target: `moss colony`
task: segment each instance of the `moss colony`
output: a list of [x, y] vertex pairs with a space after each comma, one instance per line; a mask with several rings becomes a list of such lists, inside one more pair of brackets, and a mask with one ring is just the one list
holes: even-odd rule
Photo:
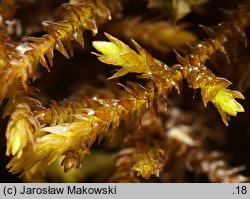
[[195, 0], [72, 0], [68, 1], [58, 0], [2, 0], [0, 7], [0, 59], [1, 147], [1, 178], [3, 182], [172, 182], [249, 182], [250, 170], [250, 110], [249, 98], [250, 94], [250, 51], [249, 46], [250, 2], [241, 0]]

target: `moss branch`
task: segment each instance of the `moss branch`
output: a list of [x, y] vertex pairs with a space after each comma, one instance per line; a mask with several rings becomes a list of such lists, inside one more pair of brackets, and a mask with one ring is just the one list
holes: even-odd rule
[[[27, 88], [27, 83], [30, 78], [35, 79], [36, 77], [35, 71], [38, 63], [39, 63], [48, 69], [53, 63], [53, 53], [55, 49], [68, 58], [73, 55], [73, 49], [71, 45], [71, 41], [76, 41], [83, 47], [84, 43], [83, 38], [83, 32], [86, 30], [91, 30], [95, 35], [97, 32], [97, 24], [98, 18], [110, 18], [110, 14], [107, 8], [106, 9], [100, 1], [88, 0], [85, 1], [81, 0], [73, 0], [68, 3], [62, 5], [67, 10], [67, 18], [63, 21], [56, 22], [44, 21], [42, 24], [47, 31], [49, 33], [41, 37], [30, 37], [26, 39], [26, 42], [20, 44], [6, 41], [0, 45], [1, 50], [0, 77], [1, 81], [7, 81], [8, 83], [1, 84], [0, 89], [1, 90], [0, 97], [0, 102], [12, 92], [16, 89], [18, 82], [21, 81], [24, 87]], [[0, 35], [1, 37], [5, 37], [4, 35]]]

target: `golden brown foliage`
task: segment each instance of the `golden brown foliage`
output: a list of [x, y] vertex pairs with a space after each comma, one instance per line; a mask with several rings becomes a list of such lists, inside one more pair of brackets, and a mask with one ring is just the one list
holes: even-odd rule
[[[101, 144], [100, 149], [115, 152], [116, 170], [108, 181], [117, 182], [130, 182], [155, 181], [166, 182], [188, 181], [184, 173], [193, 172], [197, 177], [204, 173], [210, 182], [246, 182], [248, 178], [238, 174], [245, 166], [231, 168], [217, 141], [214, 137], [211, 145], [207, 139], [215, 133], [224, 135], [225, 127], [220, 124], [214, 127], [210, 127], [214, 117], [212, 109], [204, 109], [198, 106], [187, 114], [181, 103], [188, 107], [190, 103], [186, 97], [182, 89], [183, 81], [191, 88], [200, 90], [202, 101], [205, 106], [211, 101], [219, 112], [223, 122], [227, 126], [231, 116], [235, 116], [240, 112], [244, 112], [244, 108], [236, 99], [244, 99], [243, 93], [228, 88], [232, 83], [217, 71], [211, 69], [209, 61], [215, 57], [223, 54], [230, 64], [231, 52], [227, 53], [226, 48], [233, 41], [243, 42], [247, 46], [247, 31], [250, 25], [250, 3], [247, 1], [237, 9], [228, 12], [231, 17], [212, 28], [202, 27], [209, 34], [210, 38], [198, 41], [196, 33], [185, 29], [185, 23], [177, 22], [192, 11], [192, 6], [201, 6], [208, 1], [156, 1], [146, 1], [146, 7], [161, 9], [170, 9], [172, 13], [166, 19], [164, 14], [154, 20], [143, 19], [142, 16], [124, 16], [120, 1], [92, 0], [72, 0], [61, 6], [66, 10], [62, 20], [56, 22], [44, 21], [42, 25], [47, 34], [37, 37], [29, 36], [19, 43], [12, 40], [6, 31], [0, 31], [0, 104], [5, 107], [3, 117], [9, 117], [5, 135], [7, 139], [6, 155], [13, 157], [7, 165], [9, 172], [21, 175], [28, 179], [40, 172], [60, 159], [65, 173], [74, 169], [84, 169], [84, 158], [96, 147], [96, 143]], [[38, 91], [30, 86], [38, 76], [45, 77], [39, 70], [39, 63], [49, 71], [52, 69], [55, 49], [68, 59], [72, 58], [75, 50], [79, 60], [82, 55], [87, 63], [96, 58], [105, 64], [116, 66], [115, 73], [109, 79], [111, 83], [103, 82], [96, 88], [85, 86], [78, 87], [72, 86], [73, 94], [60, 101], [50, 100], [45, 96], [39, 96]], [[92, 52], [96, 57], [86, 53], [80, 54], [74, 44], [78, 43], [83, 49], [86, 42], [86, 51], [94, 51], [88, 46], [93, 37], [84, 32], [89, 31], [95, 36], [102, 25], [111, 19], [111, 13], [117, 20], [103, 28], [115, 34], [120, 38], [131, 39], [132, 47], [107, 33], [104, 33], [109, 41], [93, 41], [93, 47], [99, 52]], [[154, 57], [141, 46], [150, 47], [168, 55], [165, 62], [176, 63], [170, 53], [174, 48], [179, 49], [186, 42], [193, 42], [186, 51], [179, 53], [174, 49], [178, 63], [168, 65]], [[2, 1], [0, 12], [6, 6], [6, 12], [1, 13], [5, 20], [12, 17], [14, 13], [9, 12], [15, 1]], [[99, 66], [101, 62], [90, 64], [85, 70], [95, 70], [95, 64]], [[103, 138], [113, 141], [121, 139], [120, 143], [102, 143]], [[72, 69], [74, 76], [84, 69], [74, 70], [75, 65]], [[91, 84], [98, 85], [91, 75]], [[53, 86], [50, 81], [41, 86]], [[177, 93], [185, 99], [175, 99]], [[68, 74], [64, 74], [62, 79], [66, 79]], [[177, 178], [178, 171], [183, 174]], [[170, 108], [166, 111], [166, 102]], [[238, 46], [232, 45], [233, 51]], [[114, 87], [112, 80], [118, 84]], [[135, 40], [139, 41], [142, 45], [138, 44]], [[85, 43], [84, 36], [88, 39]]]
[[63, 5], [67, 11], [67, 19], [62, 21], [56, 22], [44, 21], [42, 24], [44, 29], [49, 33], [41, 37], [28, 37], [24, 43], [13, 43], [6, 41], [6, 36], [2, 33], [0, 37], [5, 42], [1, 42], [1, 60], [0, 77], [1, 81], [8, 81], [8, 83], [1, 84], [1, 89], [0, 102], [12, 92], [16, 89], [16, 85], [21, 81], [24, 87], [27, 88], [27, 82], [31, 77], [34, 81], [36, 77], [35, 72], [38, 62], [39, 63], [48, 69], [52, 66], [54, 53], [52, 52], [56, 49], [67, 58], [73, 55], [73, 49], [71, 45], [71, 41], [76, 41], [83, 47], [84, 43], [83, 38], [83, 34], [84, 30], [91, 30], [95, 35], [97, 32], [97, 23], [98, 17], [104, 18], [110, 18], [109, 11], [102, 5], [101, 1], [97, 1], [96, 5], [93, 0], [83, 1], [80, 0], [76, 1], [73, 0], [68, 3]]

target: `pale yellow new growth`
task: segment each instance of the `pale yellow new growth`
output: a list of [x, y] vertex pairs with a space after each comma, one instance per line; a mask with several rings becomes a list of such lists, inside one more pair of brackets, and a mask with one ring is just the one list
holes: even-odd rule
[[6, 130], [7, 146], [6, 155], [16, 155], [18, 159], [19, 158], [20, 158], [23, 152], [23, 148], [29, 143], [30, 144], [35, 145], [34, 135], [37, 130], [39, 127], [39, 125], [32, 113], [29, 107], [26, 103], [21, 103], [16, 106], [15, 110], [12, 114]]
[[213, 101], [212, 101], [218, 110], [221, 116], [224, 123], [228, 126], [228, 122], [226, 122], [230, 119], [230, 115], [232, 116], [236, 116], [238, 112], [244, 112], [244, 109], [241, 104], [236, 101], [235, 98], [244, 99], [244, 96], [239, 92], [234, 90], [226, 89], [219, 89], [217, 93]]

